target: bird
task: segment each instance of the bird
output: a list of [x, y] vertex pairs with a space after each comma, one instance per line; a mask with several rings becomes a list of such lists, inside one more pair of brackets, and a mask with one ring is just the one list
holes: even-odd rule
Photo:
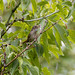
[[38, 37], [38, 32], [37, 34], [39, 27], [40, 29], [40, 25], [34, 25], [31, 30], [28, 36], [26, 42], [25, 40], [22, 44], [29, 42], [31, 42]]

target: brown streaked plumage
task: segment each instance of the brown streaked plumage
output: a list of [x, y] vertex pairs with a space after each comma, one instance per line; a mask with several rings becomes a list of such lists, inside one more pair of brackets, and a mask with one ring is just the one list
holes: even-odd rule
[[38, 37], [37, 31], [39, 30], [37, 29], [41, 27], [38, 25], [34, 25], [36, 26], [33, 26], [28, 36], [27, 40], [23, 42], [23, 44], [27, 42], [31, 42], [36, 38]]

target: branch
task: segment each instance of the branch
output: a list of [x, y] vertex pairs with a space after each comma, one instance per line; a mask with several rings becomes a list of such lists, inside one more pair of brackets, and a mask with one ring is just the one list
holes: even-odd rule
[[7, 29], [6, 31], [2, 31], [1, 37], [2, 39], [2, 37], [9, 29], [9, 27], [10, 29], [13, 24], [14, 23], [18, 21], [27, 22], [37, 21], [48, 17], [53, 15], [54, 14], [59, 12], [59, 10], [57, 10], [57, 11], [50, 14], [46, 16], [40, 18], [29, 20], [24, 20], [24, 18], [18, 19], [16, 19], [10, 23], [6, 22], [9, 23], [5, 25], [10, 25]]
[[[24, 20], [24, 18], [20, 19], [16, 19], [15, 22], [20, 21], [24, 22], [28, 22], [37, 21], [48, 17], [53, 15], [54, 14], [58, 13], [60, 11], [58, 10], [46, 16], [40, 18], [28, 20]], [[14, 21], [10, 22], [12, 23], [7, 23], [10, 25], [14, 23]]]
[[21, 3], [20, 1], [17, 6], [13, 9], [10, 15], [6, 24], [5, 23], [6, 27], [7, 27], [10, 20], [12, 16]]
[[[59, 10], [57, 10], [57, 11], [50, 14], [46, 16], [40, 18], [29, 20], [25, 20], [22, 22], [28, 22], [37, 21], [48, 17], [53, 15], [54, 14], [59, 12]], [[20, 19], [17, 20], [20, 21]]]
[[[9, 22], [12, 16], [21, 3], [20, 1], [17, 6], [13, 9], [10, 15], [6, 24], [5, 25], [6, 27], [9, 26]], [[1, 39], [2, 37], [7, 31], [2, 30], [1, 35]]]
[[42, 30], [37, 38], [32, 41], [22, 52], [17, 55], [15, 55], [17, 56], [13, 59], [7, 64], [6, 65], [5, 67], [9, 66], [14, 60], [15, 60], [23, 53], [27, 50], [28, 50], [31, 45], [35, 42], [37, 41], [37, 39], [41, 34], [45, 32], [49, 29], [56, 24], [57, 24], [57, 22], [53, 24], [49, 27], [49, 28], [44, 31], [43, 31], [45, 26], [46, 26], [46, 23]]
[[60, 19], [61, 21], [61, 17], [59, 20], [50, 26], [45, 30], [41, 33], [41, 34], [45, 32], [55, 25], [59, 22]]
[[23, 53], [27, 50], [29, 49], [29, 47], [38, 39], [33, 39], [35, 40], [31, 42], [30, 45], [27, 46], [22, 52], [17, 55], [16, 56], [15, 58], [8, 63], [5, 67], [7, 67], [9, 65], [15, 60]]

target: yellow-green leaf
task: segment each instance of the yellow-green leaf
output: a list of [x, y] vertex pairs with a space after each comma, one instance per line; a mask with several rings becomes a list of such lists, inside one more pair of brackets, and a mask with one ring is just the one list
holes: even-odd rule
[[33, 9], [34, 13], [35, 12], [37, 11], [37, 7], [36, 0], [31, 0]]
[[75, 30], [67, 30], [69, 31], [69, 35], [74, 43], [75, 43]]
[[59, 34], [61, 38], [61, 39], [64, 43], [67, 48], [71, 48], [71, 46], [69, 40], [68, 40], [66, 32], [64, 28], [62, 27], [60, 26], [62, 25], [55, 25], [55, 27], [59, 33]]
[[47, 67], [45, 67], [42, 69], [43, 75], [51, 75], [51, 74]]
[[0, 8], [3, 12], [4, 6], [3, 0], [0, 0]]
[[0, 23], [0, 27], [4, 30], [6, 30], [6, 26], [4, 24]]

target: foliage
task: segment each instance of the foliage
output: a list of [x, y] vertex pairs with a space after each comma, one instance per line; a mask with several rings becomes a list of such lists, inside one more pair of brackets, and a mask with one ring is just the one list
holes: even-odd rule
[[[67, 25], [66, 24], [71, 16], [73, 17], [72, 20], [74, 23], [75, 19], [75, 13], [74, 15], [75, 9], [75, 2], [74, 5], [71, 1], [59, 0], [50, 0], [52, 1], [46, 0], [40, 0], [42, 1], [34, 0], [7, 0], [7, 3], [4, 3], [3, 0], [0, 0], [0, 31], [1, 35], [0, 44], [0, 71], [1, 75], [2, 75], [5, 73], [7, 75], [11, 74], [12, 75], [25, 75], [29, 74], [36, 75], [53, 75], [53, 71], [52, 70], [48, 68], [48, 66], [44, 66], [42, 62], [44, 61], [45, 62], [49, 65], [52, 60], [52, 57], [55, 56], [55, 58], [59, 59], [60, 56], [64, 56], [61, 46], [62, 46], [62, 42], [63, 42], [67, 49], [71, 49], [71, 43], [75, 43], [75, 34], [74, 36], [75, 30], [69, 29], [67, 29]], [[24, 42], [27, 38], [28, 35], [31, 30], [31, 28], [35, 25], [41, 25], [41, 29], [42, 33], [41, 34], [39, 29], [38, 33], [40, 33], [40, 35], [37, 40], [33, 41], [34, 42], [28, 43], [31, 45], [22, 45], [21, 42]], [[46, 23], [46, 27], [45, 25]], [[48, 22], [45, 22], [46, 21]]]

